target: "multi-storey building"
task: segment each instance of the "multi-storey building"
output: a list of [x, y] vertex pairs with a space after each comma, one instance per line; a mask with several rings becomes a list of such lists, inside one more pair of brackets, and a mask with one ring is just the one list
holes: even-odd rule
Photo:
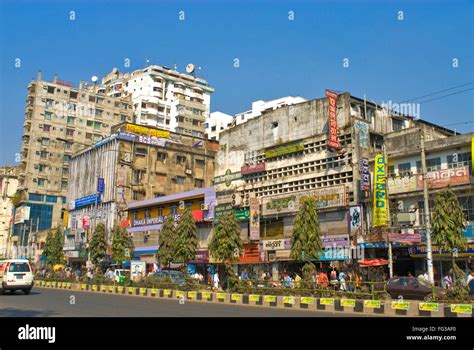
[[69, 210], [65, 249], [69, 258], [84, 258], [84, 248], [88, 238], [88, 233], [93, 232], [95, 224], [102, 222], [106, 226], [108, 243], [112, 239], [110, 232], [114, 225], [128, 226], [126, 211], [128, 203], [152, 199], [172, 194], [211, 186], [214, 173], [214, 160], [218, 147], [218, 142], [196, 137], [129, 123], [123, 123], [113, 127], [111, 136], [72, 156], [69, 169], [68, 190]]
[[[21, 151], [21, 162], [19, 168], [19, 188], [20, 206], [30, 206], [30, 218], [21, 224], [14, 227], [14, 235], [19, 236], [22, 230], [26, 232], [45, 230], [56, 225], [60, 222], [66, 202], [67, 184], [69, 169], [69, 164], [72, 154], [81, 150], [97, 142], [110, 134], [111, 126], [124, 121], [131, 121], [132, 112], [129, 97], [114, 97], [92, 92], [82, 85], [77, 89], [70, 83], [60, 80], [56, 76], [52, 82], [43, 80], [40, 71], [37, 80], [33, 80], [28, 86]], [[24, 240], [22, 244], [26, 243], [28, 235], [24, 235]]]
[[115, 68], [102, 79], [102, 84], [95, 87], [97, 91], [112, 96], [131, 96], [134, 114], [134, 122], [141, 125], [146, 125], [160, 128], [197, 137], [204, 137], [204, 124], [210, 113], [210, 97], [214, 89], [210, 87], [207, 81], [189, 74], [180, 73], [175, 70], [160, 66], [153, 65], [128, 73], [122, 73]]
[[307, 101], [303, 97], [297, 96], [287, 96], [267, 101], [260, 100], [252, 102], [252, 108], [248, 111], [237, 113], [235, 116], [235, 124], [239, 125], [253, 118], [261, 116], [264, 111], [268, 111], [280, 108], [289, 105], [300, 103]]
[[[426, 163], [430, 210], [432, 214], [436, 194], [442, 189], [450, 186], [456, 195], [465, 214], [466, 225], [465, 234], [468, 241], [468, 249], [457, 253], [458, 266], [468, 270], [471, 266], [470, 259], [474, 252], [474, 238], [473, 233], [474, 211], [472, 152], [473, 133], [458, 135], [440, 139], [432, 135], [432, 130], [427, 129], [413, 128], [387, 134], [385, 138], [386, 153], [388, 160], [387, 182], [391, 222], [389, 231], [380, 236], [371, 237], [372, 242], [382, 248], [394, 237], [394, 273], [401, 275], [406, 275], [408, 271], [415, 275], [426, 270], [426, 246], [424, 240], [426, 217], [424, 210], [423, 183], [421, 149], [421, 134], [425, 137]], [[451, 265], [451, 252], [441, 252], [433, 241], [433, 252], [436, 283], [440, 280], [449, 269]], [[413, 233], [411, 242], [400, 243], [397, 239], [399, 233]]]
[[[220, 150], [216, 158], [217, 164], [215, 181], [217, 200], [217, 212], [222, 206], [237, 209], [250, 208], [250, 217], [257, 217], [260, 210], [260, 221], [252, 224], [242, 222], [242, 238], [249, 253], [260, 252], [259, 262], [288, 261], [291, 236], [293, 232], [293, 221], [299, 209], [300, 199], [309, 196], [317, 202], [320, 225], [325, 246], [349, 247], [356, 242], [362, 242], [367, 230], [366, 214], [359, 202], [364, 198], [367, 177], [360, 173], [365, 168], [360, 164], [369, 158], [370, 154], [382, 147], [384, 134], [396, 130], [416, 127], [434, 129], [432, 133], [437, 139], [452, 135], [450, 131], [410, 117], [391, 115], [376, 105], [344, 93], [337, 96], [337, 102], [331, 105], [331, 118], [327, 98], [317, 99], [266, 111], [259, 117], [224, 131], [220, 135]], [[336, 257], [329, 254], [314, 258], [321, 260], [349, 260], [348, 256]], [[279, 264], [275, 262], [273, 274], [278, 273]]]
[[13, 199], [17, 189], [18, 183], [18, 168], [11, 166], [2, 166], [0, 169], [0, 256], [7, 257], [8, 255], [8, 248], [9, 239], [13, 222]]
[[218, 111], [212, 112], [207, 120], [205, 125], [206, 133], [207, 138], [214, 140], [219, 140], [219, 134], [223, 131], [234, 125], [235, 125], [235, 117]]

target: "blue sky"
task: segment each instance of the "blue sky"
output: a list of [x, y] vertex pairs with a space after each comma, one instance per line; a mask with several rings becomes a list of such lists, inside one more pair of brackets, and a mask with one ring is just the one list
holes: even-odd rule
[[[211, 109], [233, 114], [250, 108], [251, 101], [290, 95], [300, 95], [308, 99], [324, 97], [324, 89], [347, 91], [360, 98], [366, 93], [369, 100], [399, 102], [473, 81], [474, 1], [204, 1], [73, 1], [40, 1], [2, 0], [0, 4], [0, 165], [15, 162], [15, 153], [19, 152], [22, 132], [27, 83], [42, 69], [44, 79], [51, 80], [56, 73], [60, 79], [77, 83], [94, 75], [102, 76], [114, 67], [124, 70], [124, 59], [131, 59], [131, 70], [143, 67], [147, 58], [153, 63], [172, 67], [175, 63], [182, 72], [189, 61], [202, 68], [200, 73], [216, 90], [211, 99]], [[474, 89], [464, 93], [421, 104], [421, 117], [440, 125], [463, 123], [449, 127], [462, 132], [472, 132], [474, 124], [464, 122], [474, 120]], [[459, 59], [459, 68], [452, 68], [452, 58]], [[21, 58], [21, 68], [15, 68], [15, 58]], [[69, 11], [75, 11], [76, 20], [69, 20]], [[344, 58], [349, 58], [349, 68], [342, 67]], [[239, 58], [240, 68], [234, 68], [234, 58]], [[178, 17], [182, 9], [186, 20], [180, 21]], [[398, 11], [403, 11], [403, 21], [397, 19]], [[289, 21], [289, 11], [294, 11], [294, 20]], [[474, 87], [469, 85], [457, 90]]]

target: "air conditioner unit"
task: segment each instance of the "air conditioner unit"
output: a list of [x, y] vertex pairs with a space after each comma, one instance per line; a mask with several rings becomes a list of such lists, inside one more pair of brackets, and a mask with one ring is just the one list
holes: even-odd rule
[[43, 128], [43, 124], [39, 124], [39, 128]]
[[187, 175], [192, 175], [192, 170], [188, 169], [186, 169], [185, 172]]

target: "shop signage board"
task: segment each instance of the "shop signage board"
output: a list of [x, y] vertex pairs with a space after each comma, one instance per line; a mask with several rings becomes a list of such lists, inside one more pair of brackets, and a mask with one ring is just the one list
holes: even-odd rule
[[365, 122], [358, 120], [356, 120], [354, 125], [355, 127], [355, 133], [359, 140], [359, 144], [361, 148], [365, 148], [365, 149], [369, 148], [370, 143], [369, 132], [369, 124]]
[[279, 239], [275, 240], [264, 240], [263, 243], [263, 249], [266, 250], [284, 250], [285, 248], [285, 239]]
[[395, 301], [392, 301], [391, 304], [391, 308], [395, 310], [408, 310], [409, 308], [409, 304], [411, 303], [404, 301], [399, 300]]
[[438, 303], [420, 302], [419, 305], [419, 310], [422, 311], [435, 311], [435, 312], [439, 311], [439, 305]]
[[387, 235], [389, 243], [390, 242], [407, 243], [418, 243], [422, 241], [422, 235], [420, 234], [402, 234], [390, 233]]
[[163, 138], [150, 137], [146, 136], [138, 135], [133, 133], [127, 132], [121, 132], [117, 133], [117, 138], [123, 140], [131, 141], [132, 142], [145, 144], [155, 146], [162, 147], [166, 147], [167, 141], [167, 139]]
[[105, 189], [105, 182], [104, 178], [100, 178], [100, 176], [97, 180], [97, 192], [99, 193], [103, 193]]
[[346, 203], [346, 191], [344, 185], [336, 185], [338, 186], [333, 186], [310, 191], [298, 192], [291, 195], [285, 195], [263, 198], [262, 207], [262, 211], [263, 215], [272, 215], [298, 212], [300, 208], [301, 199], [308, 199], [315, 202], [318, 208], [343, 207]]
[[215, 185], [223, 183], [228, 187], [234, 181], [239, 180], [243, 177], [242, 176], [241, 172], [233, 172], [229, 169], [227, 169], [224, 175], [221, 175], [214, 177], [214, 183]]
[[381, 301], [379, 300], [364, 300], [364, 308], [381, 308]]
[[291, 296], [284, 296], [283, 299], [283, 303], [286, 304], [291, 304], [291, 305], [295, 304], [295, 297]]
[[25, 220], [29, 220], [30, 218], [30, 207], [28, 206], [20, 206], [15, 209], [14, 224], [23, 223], [24, 223]]
[[300, 303], [303, 304], [309, 305], [310, 304], [314, 304], [315, 302], [315, 298], [313, 297], [301, 297], [300, 299]]
[[370, 188], [370, 170], [369, 159], [366, 157], [361, 157], [359, 164], [360, 174], [361, 179], [360, 184], [361, 190], [368, 191]]
[[221, 218], [226, 213], [234, 211], [234, 216], [240, 221], [245, 221], [250, 219], [250, 210], [248, 209], [235, 209], [230, 205], [224, 205], [226, 206], [222, 206], [216, 207], [214, 217], [214, 222], [218, 222], [219, 218]]
[[224, 300], [226, 295], [226, 293], [217, 293], [216, 296], [216, 298], [220, 300]]
[[74, 203], [74, 208], [77, 209], [77, 208], [101, 202], [101, 194], [99, 193], [95, 194], [93, 194], [88, 196], [76, 199]]
[[304, 145], [302, 141], [294, 141], [296, 142], [292, 142], [280, 145], [270, 147], [265, 149], [265, 155], [266, 159], [269, 159], [288, 154], [299, 152], [304, 150]]
[[319, 303], [320, 301], [320, 305], [334, 305], [335, 299], [333, 298], [320, 298]]
[[157, 295], [159, 292], [159, 290], [157, 289], [151, 289], [151, 294], [153, 295]]
[[197, 296], [197, 292], [195, 291], [190, 291], [187, 293], [187, 297], [190, 299], [195, 299]]
[[266, 165], [267, 164], [264, 162], [259, 163], [250, 165], [246, 165], [241, 167], [241, 174], [244, 175], [248, 175], [262, 172], [266, 170]]
[[249, 226], [250, 234], [250, 240], [259, 240], [260, 236], [260, 203], [258, 198], [254, 197], [253, 197], [249, 199], [250, 210], [249, 211], [249, 218], [250, 222]]
[[386, 170], [386, 160], [382, 154], [378, 154], [375, 158], [374, 171], [374, 201], [373, 206], [374, 210], [373, 217], [373, 226], [387, 226], [387, 205], [386, 186], [385, 182]]
[[144, 135], [151, 137], [162, 138], [169, 138], [170, 136], [170, 132], [166, 130], [154, 129], [143, 126], [131, 124], [126, 123], [125, 127], [125, 131]]
[[351, 206], [349, 209], [349, 227], [351, 234], [355, 234], [357, 232], [363, 227], [363, 221], [362, 206]]
[[169, 289], [165, 289], [164, 291], [163, 289], [163, 295], [166, 296], [170, 296], [172, 292], [173, 291]]
[[451, 304], [451, 312], [453, 313], [472, 314], [472, 309], [473, 305], [471, 304]]
[[185, 292], [183, 291], [176, 291], [176, 298], [180, 299], [184, 298]]
[[231, 294], [231, 300], [234, 301], [240, 301], [242, 298], [242, 294]]
[[341, 299], [341, 301], [340, 302], [342, 307], [355, 307], [356, 303], [355, 299]]
[[203, 299], [207, 299], [209, 300], [211, 298], [212, 294], [211, 292], [202, 292], [202, 297]]
[[[152, 225], [163, 224], [167, 216], [160, 216], [156, 217], [153, 217], [141, 219], [135, 219], [131, 220], [131, 227], [144, 226]], [[174, 220], [177, 221], [179, 220], [180, 214], [175, 214], [174, 216]]]
[[329, 132], [328, 147], [334, 149], [340, 149], [341, 147], [338, 136], [337, 115], [337, 105], [338, 95], [332, 91], [326, 90], [326, 95], [328, 99], [328, 110], [329, 128]]
[[[464, 166], [455, 168], [440, 170], [432, 172], [427, 172], [428, 186], [430, 189], [443, 188], [449, 186], [465, 185], [470, 183], [470, 175], [468, 166]], [[417, 175], [417, 185], [418, 189], [423, 189], [423, 179], [422, 175]]]

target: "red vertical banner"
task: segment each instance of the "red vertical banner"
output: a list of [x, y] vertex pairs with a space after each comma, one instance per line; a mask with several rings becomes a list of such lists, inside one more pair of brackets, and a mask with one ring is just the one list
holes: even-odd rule
[[338, 95], [328, 90], [325, 91], [328, 100], [328, 104], [329, 126], [329, 133], [328, 148], [339, 149], [341, 148], [339, 141], [338, 135], [337, 120], [337, 103]]

